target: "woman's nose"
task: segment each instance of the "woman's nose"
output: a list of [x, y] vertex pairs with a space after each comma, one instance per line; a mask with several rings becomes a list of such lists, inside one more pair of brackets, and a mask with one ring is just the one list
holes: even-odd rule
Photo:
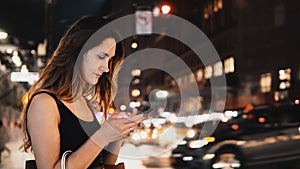
[[103, 72], [107, 72], [105, 73], [109, 72], [109, 70], [108, 66], [103, 66], [102, 68], [101, 66], [101, 71]]
[[99, 67], [100, 71], [105, 72], [109, 72], [108, 63], [108, 61], [104, 61], [106, 62], [102, 62]]

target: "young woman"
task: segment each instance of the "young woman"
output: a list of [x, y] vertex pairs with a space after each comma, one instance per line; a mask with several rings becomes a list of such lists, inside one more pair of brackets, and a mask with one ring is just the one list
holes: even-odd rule
[[[66, 160], [67, 168], [72, 169], [77, 169], [94, 168], [104, 164], [115, 164], [123, 139], [127, 137], [146, 117], [145, 115], [131, 115], [126, 118], [120, 118], [118, 114], [114, 115], [108, 119], [100, 126], [94, 114], [93, 109], [98, 108], [106, 114], [111, 105], [116, 92], [116, 75], [123, 60], [123, 55], [122, 44], [118, 42], [118, 35], [112, 31], [107, 31], [98, 37], [94, 37], [94, 33], [105, 25], [107, 21], [97, 17], [86, 17], [74, 23], [64, 35], [46, 67], [40, 72], [40, 78], [32, 87], [29, 92], [29, 103], [25, 106], [23, 114], [25, 141], [22, 148], [26, 151], [33, 150], [38, 169], [57, 169], [61, 167], [60, 164], [62, 155], [66, 150], [71, 150], [72, 154]], [[92, 43], [85, 45], [91, 35], [94, 39]]]

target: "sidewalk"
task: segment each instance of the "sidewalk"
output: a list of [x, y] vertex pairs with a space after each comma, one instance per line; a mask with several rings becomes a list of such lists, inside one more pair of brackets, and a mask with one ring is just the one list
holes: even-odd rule
[[25, 167], [25, 160], [29, 159], [33, 159], [33, 155], [30, 153], [25, 153], [20, 150], [18, 150], [21, 144], [22, 144], [22, 140], [15, 140], [17, 141], [12, 141], [6, 144], [9, 149], [11, 150], [11, 154], [9, 156], [8, 152], [4, 151], [2, 154], [2, 162], [0, 165], [0, 169], [24, 169]]
[[[117, 162], [124, 162], [126, 167], [125, 168], [151, 169], [156, 169], [160, 168], [167, 169], [173, 169], [169, 165], [168, 159], [169, 153], [161, 153], [162, 150], [156, 147], [150, 146], [144, 146], [136, 147], [130, 144], [125, 144], [122, 148]], [[25, 153], [19, 150], [18, 149], [22, 143], [22, 139], [17, 139], [19, 140], [12, 141], [6, 144], [11, 151], [10, 155], [5, 150], [2, 154], [2, 162], [0, 165], [0, 169], [25, 169], [25, 160], [32, 159], [35, 157], [30, 153]], [[158, 156], [156, 158], [150, 157], [152, 158], [146, 157], [149, 155], [151, 156], [156, 155]], [[139, 158], [132, 158], [134, 157], [141, 157]]]

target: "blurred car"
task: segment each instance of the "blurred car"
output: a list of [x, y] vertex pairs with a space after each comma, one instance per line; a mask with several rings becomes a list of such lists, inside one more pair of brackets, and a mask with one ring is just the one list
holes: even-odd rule
[[[248, 112], [240, 112], [239, 116], [230, 120], [227, 122], [221, 122], [217, 123], [213, 121], [209, 121], [204, 123], [195, 125], [188, 133], [186, 137], [182, 140], [172, 152], [171, 159], [171, 163], [174, 168], [182, 168], [183, 165], [189, 168], [224, 169], [246, 168], [249, 167], [289, 161], [300, 159], [300, 105], [290, 105], [270, 106], [266, 106], [256, 107]], [[212, 134], [208, 132], [210, 128], [215, 128], [215, 130]]]

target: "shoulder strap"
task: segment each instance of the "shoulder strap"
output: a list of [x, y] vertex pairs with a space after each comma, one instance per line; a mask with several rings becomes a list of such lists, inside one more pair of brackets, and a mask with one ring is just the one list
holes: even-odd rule
[[49, 91], [41, 90], [43, 91], [39, 91], [33, 94], [30, 101], [31, 101], [33, 97], [39, 94], [44, 93], [48, 94], [49, 95], [57, 102], [58, 100], [57, 96]]

